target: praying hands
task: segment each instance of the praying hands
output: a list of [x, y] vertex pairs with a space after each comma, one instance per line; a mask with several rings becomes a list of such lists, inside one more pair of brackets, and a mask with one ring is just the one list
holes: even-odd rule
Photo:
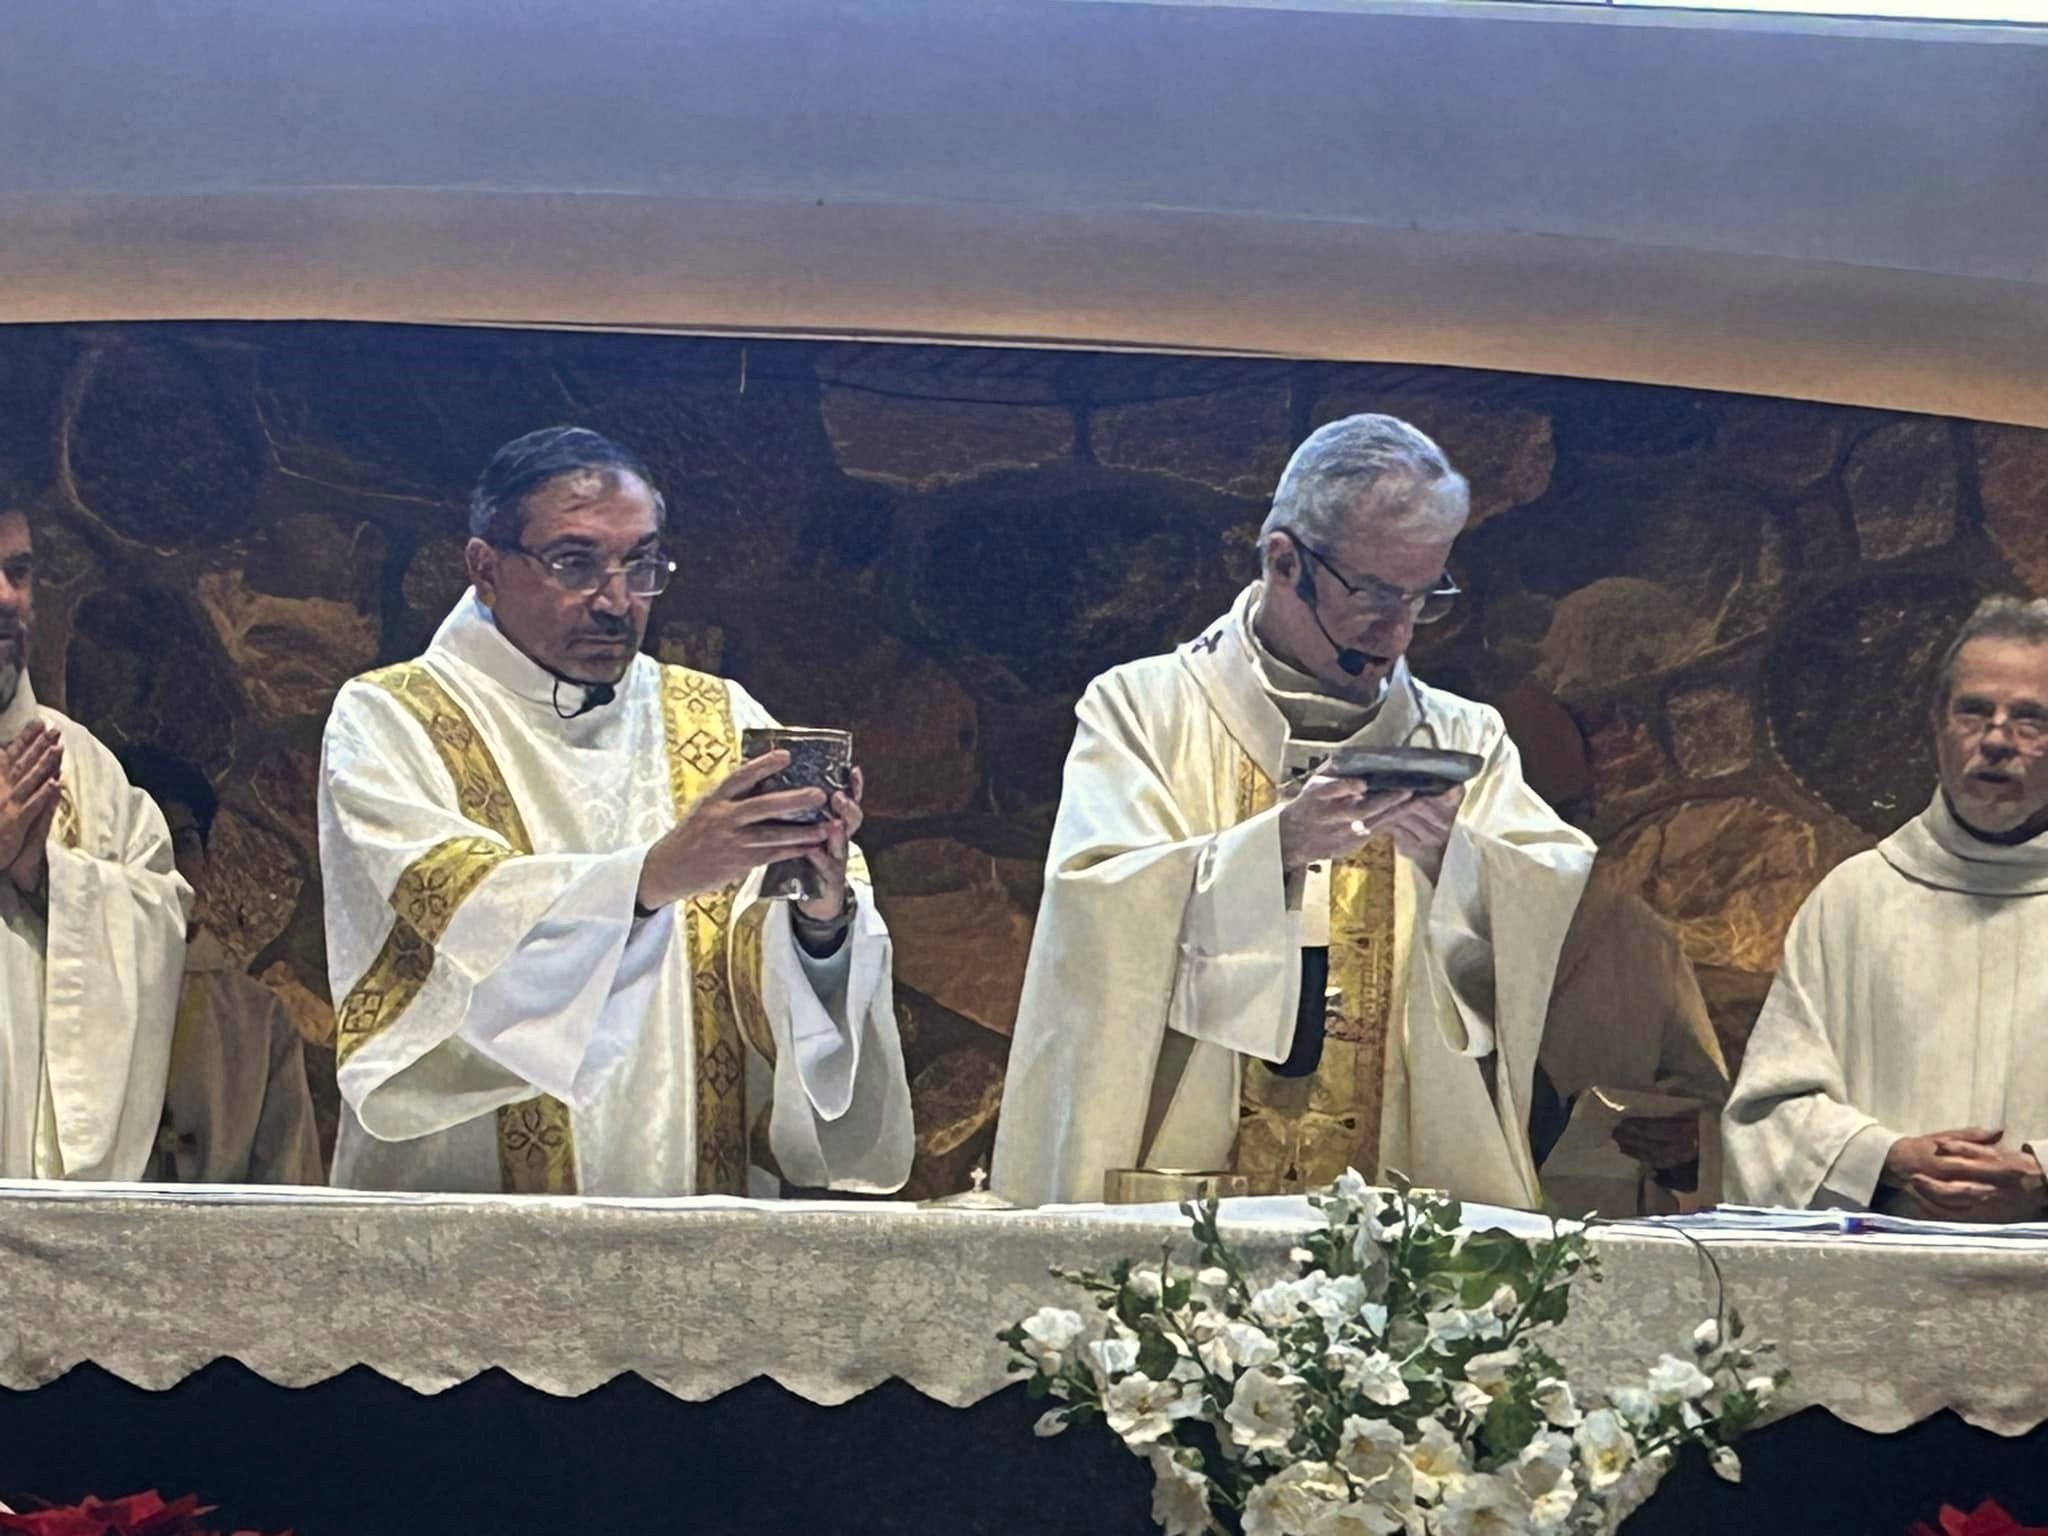
[[28, 893], [40, 888], [47, 840], [61, 791], [62, 739], [40, 722], [33, 722], [0, 755], [0, 864], [17, 888]]

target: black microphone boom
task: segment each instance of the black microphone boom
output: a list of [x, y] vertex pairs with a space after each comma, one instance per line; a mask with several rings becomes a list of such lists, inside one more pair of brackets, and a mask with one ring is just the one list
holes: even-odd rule
[[1332, 649], [1339, 667], [1349, 675], [1355, 677], [1361, 675], [1369, 665], [1370, 659], [1366, 653], [1354, 648], [1341, 646], [1329, 632], [1320, 616], [1318, 604], [1311, 599], [1307, 604], [1317, 628]]

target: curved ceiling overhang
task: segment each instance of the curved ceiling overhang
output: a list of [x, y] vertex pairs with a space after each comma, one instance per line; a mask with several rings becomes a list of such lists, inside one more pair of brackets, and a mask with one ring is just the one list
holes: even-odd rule
[[1437, 363], [1689, 385], [2048, 426], [2048, 31], [1444, 1], [1351, 4], [1165, 0], [540, 0], [513, 9], [477, 0], [162, 0], [86, 8], [61, 0], [16, 0], [0, 65], [0, 320], [319, 319], [861, 336]]

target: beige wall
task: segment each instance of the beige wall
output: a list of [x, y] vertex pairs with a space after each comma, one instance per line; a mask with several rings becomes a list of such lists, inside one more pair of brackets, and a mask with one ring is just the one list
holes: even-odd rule
[[1668, 383], [2048, 425], [2048, 31], [1425, 0], [1246, 4], [1228, 0], [706, 0], [548, 0], [513, 8], [456, 0], [177, 0], [112, 15], [56, 0], [19, 0], [0, 59], [0, 319], [353, 318], [1059, 342], [1461, 365]]

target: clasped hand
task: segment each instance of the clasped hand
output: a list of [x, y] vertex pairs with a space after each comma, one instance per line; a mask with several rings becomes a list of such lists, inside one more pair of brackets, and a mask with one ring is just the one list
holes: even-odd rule
[[2007, 1222], [2037, 1218], [2048, 1208], [2048, 1182], [2041, 1166], [2027, 1150], [2001, 1147], [2002, 1129], [1964, 1128], [1899, 1139], [1892, 1147], [1885, 1161], [1884, 1182], [1904, 1193], [1924, 1216], [1955, 1221]]
[[[637, 899], [643, 908], [653, 909], [734, 884], [756, 868], [781, 859], [802, 857], [818, 872], [820, 895], [799, 904], [806, 915], [829, 920], [844, 910], [848, 849], [862, 822], [860, 770], [853, 771], [850, 793], [833, 792], [828, 806], [826, 792], [812, 787], [752, 794], [762, 782], [790, 765], [790, 753], [778, 749], [742, 764], [692, 806], [682, 820], [650, 849], [644, 861]], [[822, 810], [829, 814], [814, 822], [792, 822], [790, 818]]]
[[1409, 790], [1373, 791], [1366, 779], [1315, 773], [1290, 790], [1279, 814], [1283, 867], [1292, 874], [1312, 864], [1339, 859], [1359, 849], [1371, 836], [1384, 834], [1434, 882], [1439, 876], [1444, 851], [1465, 793], [1460, 785], [1435, 796], [1417, 797]]
[[61, 794], [62, 740], [58, 733], [36, 720], [0, 753], [0, 866], [19, 890], [30, 893], [41, 886], [49, 833]]

